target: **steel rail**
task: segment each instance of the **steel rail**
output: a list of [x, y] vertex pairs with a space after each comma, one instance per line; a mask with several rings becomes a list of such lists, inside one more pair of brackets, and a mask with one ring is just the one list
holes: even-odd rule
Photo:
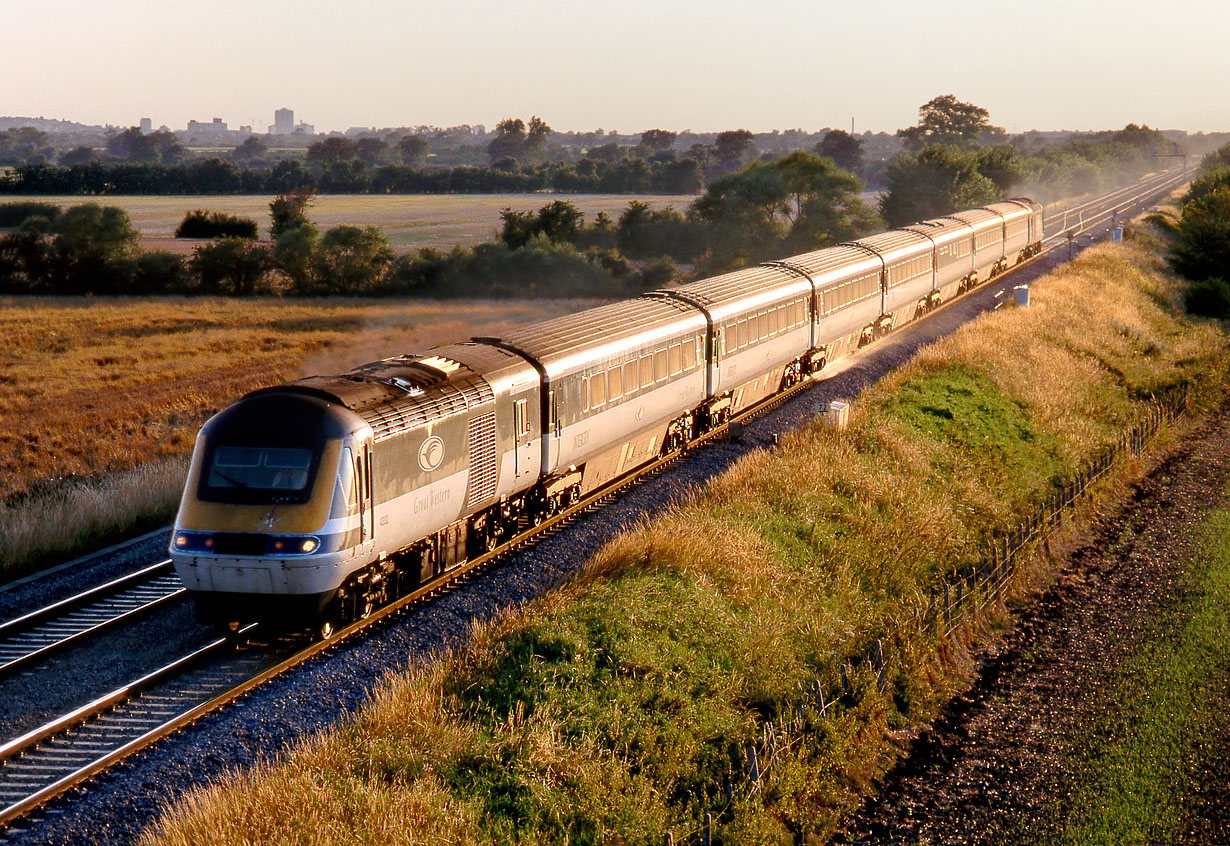
[[[731, 425], [719, 426], [671, 452], [594, 491], [576, 503], [489, 552], [448, 571], [360, 619], [351, 622], [326, 639], [317, 641], [275, 664], [249, 674], [223, 691], [201, 697], [188, 708], [171, 708], [176, 713], [161, 713], [167, 706], [148, 709], [160, 719], [149, 723], [130, 715], [115, 718], [132, 729], [125, 734], [109, 726], [86, 744], [85, 763], [64, 773], [39, 762], [38, 753], [49, 749], [51, 761], [73, 760], [75, 754], [66, 736], [74, 730], [83, 731], [127, 704], [149, 701], [156, 705], [173, 701], [177, 693], [162, 688], [235, 643], [229, 639], [219, 639], [168, 665], [0, 746], [0, 803], [15, 797], [0, 813], [0, 825], [6, 825], [120, 761], [301, 664], [381, 620], [402, 611], [513, 552], [529, 546], [622, 491], [643, 482], [699, 447], [732, 434]], [[732, 421], [740, 424], [789, 400], [825, 377], [822, 370], [734, 416]], [[23, 761], [31, 762], [30, 770], [52, 775], [19, 779], [21, 785], [36, 781], [35, 788], [18, 797], [5, 787], [12, 767], [20, 770]], [[984, 289], [1030, 265], [1054, 249], [1055, 245], [972, 289]], [[921, 319], [944, 310], [967, 295], [947, 301]], [[1158, 185], [1135, 196], [1136, 200], [1157, 194]], [[248, 636], [257, 627], [252, 623], [239, 631]]]
[[11, 674], [35, 661], [168, 603], [185, 598], [186, 593], [168, 559], [0, 624], [0, 675]]

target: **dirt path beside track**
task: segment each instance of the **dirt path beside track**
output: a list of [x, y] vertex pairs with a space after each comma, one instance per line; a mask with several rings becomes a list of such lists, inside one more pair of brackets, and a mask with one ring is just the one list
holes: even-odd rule
[[[1130, 658], [1185, 588], [1180, 574], [1185, 556], [1191, 554], [1194, 531], [1221, 499], [1230, 478], [1230, 407], [1228, 403], [1178, 443], [1147, 476], [1134, 485], [1122, 507], [1090, 526], [1080, 545], [1064, 558], [1055, 582], [1021, 613], [1005, 637], [981, 655], [973, 685], [949, 704], [933, 727], [915, 742], [909, 756], [888, 774], [879, 796], [867, 802], [833, 843], [995, 844], [1052, 842], [1059, 837], [1081, 801], [1080, 736], [1099, 723], [1120, 662]], [[1230, 732], [1219, 733], [1218, 747], [1193, 763], [1192, 772], [1174, 774], [1189, 781], [1185, 843], [1230, 843]], [[1230, 700], [1230, 683], [1221, 696]]]

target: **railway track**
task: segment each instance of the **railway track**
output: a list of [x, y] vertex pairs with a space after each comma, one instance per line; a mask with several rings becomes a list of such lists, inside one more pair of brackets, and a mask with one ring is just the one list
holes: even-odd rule
[[[454, 569], [320, 641], [304, 646], [302, 639], [269, 636], [262, 645], [256, 638], [265, 636], [253, 625], [241, 630], [241, 640], [221, 638], [32, 731], [0, 746], [0, 825], [6, 825], [126, 757], [306, 661], [373, 624], [465, 580], [493, 562], [562, 530], [568, 523], [631, 486], [641, 484], [698, 447], [733, 433], [743, 422], [785, 402], [814, 385], [814, 379], [807, 379], [740, 415], [733, 426], [719, 428], [598, 491], [511, 541]], [[0, 626], [0, 672], [30, 664], [41, 656], [129, 620], [157, 605], [184, 599], [167, 561], [161, 563]], [[1024, 267], [1059, 246], [1070, 236], [1086, 234], [1147, 207], [1182, 183], [1183, 175], [1166, 173], [1044, 219], [1044, 251], [1020, 267]], [[4, 652], [8, 640], [28, 644], [29, 658]], [[60, 632], [59, 640], [39, 646], [33, 631]], [[116, 612], [109, 617], [96, 606], [109, 601]]]
[[126, 623], [157, 608], [186, 600], [186, 592], [167, 559], [0, 625], [0, 677], [26, 669], [68, 647], [82, 642], [118, 625]]

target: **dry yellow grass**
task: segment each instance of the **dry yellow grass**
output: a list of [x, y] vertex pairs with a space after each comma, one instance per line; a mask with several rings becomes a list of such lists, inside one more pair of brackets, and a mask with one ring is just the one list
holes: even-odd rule
[[[1155, 307], [1171, 288], [1146, 256], [1127, 247], [1092, 250], [1073, 267], [1034, 285], [1031, 309], [997, 312], [928, 349], [856, 402], [849, 432], [835, 433], [817, 422], [787, 437], [778, 451], [752, 453], [689, 501], [607, 545], [578, 579], [527, 608], [477, 628], [467, 647], [388, 680], [350, 722], [281, 756], [281, 760], [192, 793], [145, 833], [141, 843], [369, 842], [398, 825], [407, 843], [431, 840], [438, 819], [443, 842], [563, 842], [581, 830], [609, 842], [659, 842], [663, 830], [693, 831], [698, 810], [721, 807], [724, 842], [780, 842], [790, 830], [823, 834], [850, 798], [891, 756], [890, 730], [926, 717], [955, 682], [967, 657], [917, 620], [926, 592], [955, 565], [972, 562], [990, 531], [1000, 530], [1063, 475], [1138, 419], [1151, 392], [1184, 381], [1206, 396], [1225, 391], [1225, 337], [1215, 326], [1189, 324]], [[798, 739], [800, 752], [773, 766], [758, 799], [722, 805], [723, 751], [754, 740], [759, 720], [793, 713], [800, 685], [861, 654], [881, 637], [892, 657], [889, 698], [871, 692], [827, 717], [824, 730]], [[933, 437], [910, 414], [948, 390], [988, 408]], [[380, 804], [371, 827], [354, 819], [356, 793]], [[910, 405], [910, 391], [937, 391]]]
[[[100, 508], [120, 479], [99, 487], [99, 478], [160, 461], [163, 494], [177, 486], [173, 478], [204, 419], [249, 390], [306, 375], [338, 372], [368, 361], [478, 334], [495, 334], [507, 326], [563, 314], [593, 304], [585, 301], [471, 301], [467, 302], [295, 300], [12, 298], [0, 301], [0, 336], [7, 340], [0, 354], [0, 555], [0, 567], [28, 555], [49, 524], [39, 511], [70, 501], [99, 503], [61, 526], [102, 519]], [[127, 505], [122, 498], [103, 509], [120, 515]], [[57, 549], [72, 547], [48, 537]], [[72, 517], [73, 506], [63, 505], [65, 516]]]

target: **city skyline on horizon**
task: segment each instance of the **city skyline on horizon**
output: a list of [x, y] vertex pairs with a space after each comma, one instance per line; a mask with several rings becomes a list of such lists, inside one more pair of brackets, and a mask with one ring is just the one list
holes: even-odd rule
[[0, 113], [104, 125], [125, 114], [134, 126], [142, 116], [172, 128], [220, 115], [230, 125], [266, 126], [274, 109], [288, 105], [323, 132], [365, 127], [494, 125], [503, 118], [539, 116], [560, 132], [611, 129], [630, 135], [652, 128], [700, 132], [839, 128], [891, 133], [917, 122], [918, 106], [945, 92], [989, 110], [991, 122], [1012, 132], [1103, 130], [1134, 123], [1195, 133], [1230, 129], [1204, 81], [1230, 77], [1230, 57], [1219, 44], [1230, 10], [1209, 0], [1180, 0], [1161, 10], [1147, 0], [1123, 0], [1110, 11], [1056, 0], [1037, 0], [1025, 14], [987, 16], [986, 5], [969, 0], [939, 0], [923, 7], [894, 0], [877, 10], [780, 0], [751, 14], [733, 0], [630, 0], [616, 9], [546, 0], [531, 16], [495, 0], [468, 0], [448, 8], [411, 8], [384, 0], [359, 0], [344, 11], [321, 0], [273, 0], [257, 6], [238, 0], [216, 0], [207, 15], [146, 0], [120, 0], [104, 6], [80, 0], [45, 0], [12, 20], [12, 40], [0, 57], [0, 74], [22, 82], [0, 93]]

